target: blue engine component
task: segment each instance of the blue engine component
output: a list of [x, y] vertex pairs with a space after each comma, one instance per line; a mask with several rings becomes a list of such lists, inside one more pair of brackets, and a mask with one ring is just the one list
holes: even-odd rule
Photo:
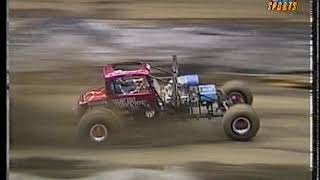
[[216, 86], [213, 84], [210, 84], [206, 85], [199, 85], [198, 88], [199, 86], [200, 102], [208, 102], [212, 103], [216, 102], [217, 98], [217, 93]]
[[185, 75], [183, 76], [179, 76], [177, 79], [178, 83], [183, 84], [181, 85], [191, 86], [195, 86], [199, 85], [199, 76], [197, 75]]

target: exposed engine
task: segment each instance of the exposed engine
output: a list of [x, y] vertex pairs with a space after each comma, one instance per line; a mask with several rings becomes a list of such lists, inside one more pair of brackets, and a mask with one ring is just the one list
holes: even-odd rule
[[[178, 99], [180, 103], [180, 104], [184, 104], [189, 106], [190, 108], [190, 113], [194, 113], [193, 109], [195, 108], [199, 108], [198, 112], [201, 114], [201, 107], [206, 107], [206, 108], [211, 114], [213, 110], [213, 105], [217, 103], [218, 99], [218, 96], [215, 84], [200, 85], [200, 83], [198, 75], [186, 75], [182, 76], [179, 76], [177, 79]], [[162, 92], [162, 96], [165, 104], [169, 104], [172, 102], [174, 89], [173, 82], [171, 79], [168, 84], [163, 88]]]

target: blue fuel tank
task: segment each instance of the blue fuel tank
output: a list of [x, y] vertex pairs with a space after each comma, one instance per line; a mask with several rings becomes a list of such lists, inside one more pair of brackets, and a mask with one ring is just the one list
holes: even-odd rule
[[183, 84], [181, 85], [191, 86], [195, 86], [199, 85], [199, 76], [195, 74], [193, 75], [187, 75], [179, 76], [177, 79], [178, 83]]
[[208, 102], [212, 103], [216, 102], [217, 98], [217, 94], [216, 87], [214, 84], [210, 84], [206, 85], [199, 85], [200, 102]]

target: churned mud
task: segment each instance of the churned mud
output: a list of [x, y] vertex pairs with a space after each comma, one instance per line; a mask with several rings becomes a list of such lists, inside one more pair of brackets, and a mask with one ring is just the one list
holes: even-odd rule
[[[165, 180], [260, 179], [310, 179], [309, 164], [310, 135], [309, 30], [308, 8], [303, 0], [302, 16], [298, 15], [296, 21], [274, 21], [274, 17], [282, 18], [283, 14], [269, 16], [264, 10], [266, 5], [255, 2], [253, 7], [260, 7], [246, 14], [236, 11], [231, 14], [213, 2], [214, 6], [208, 6], [207, 1], [196, 2], [190, 1], [186, 6], [181, 6], [181, 1], [172, 1], [173, 7], [154, 1], [109, 1], [105, 0], [92, 2], [82, 1], [77, 2], [69, 1], [65, 4], [60, 1], [25, 1], [15, 0], [10, 2], [11, 14], [9, 31], [10, 91], [10, 180], [71, 179], [102, 179], [119, 180], [146, 179]], [[182, 73], [198, 73], [205, 84], [212, 82], [221, 85], [228, 80], [237, 79], [247, 81], [254, 94], [253, 106], [260, 117], [261, 127], [256, 137], [250, 142], [235, 142], [225, 137], [220, 119], [183, 120], [171, 119], [164, 121], [130, 121], [111, 146], [93, 147], [81, 147], [77, 138], [77, 121], [72, 110], [80, 94], [93, 87], [103, 86], [101, 68], [108, 63], [114, 62], [140, 60], [164, 67], [169, 67], [171, 61], [170, 56], [176, 54], [178, 57]], [[222, 7], [232, 6], [234, 10], [244, 7], [230, 1]], [[244, 14], [236, 20], [227, 18]], [[199, 20], [182, 20], [191, 17]], [[251, 16], [259, 19], [252, 20]]]

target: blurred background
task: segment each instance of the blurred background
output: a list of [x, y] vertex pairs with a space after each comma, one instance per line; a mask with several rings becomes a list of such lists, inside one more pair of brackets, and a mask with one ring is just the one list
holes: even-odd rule
[[[268, 12], [266, 0], [167, 0], [161, 1], [147, 0], [9, 0], [9, 49], [11, 116], [10, 123], [11, 155], [11, 172], [10, 179], [63, 179], [67, 178], [82, 179], [135, 179], [235, 179], [309, 179], [309, 164], [310, 62], [310, 1], [300, 0], [297, 12]], [[208, 120], [166, 123], [154, 122], [133, 124], [116, 144], [111, 147], [88, 149], [78, 147], [76, 139], [77, 121], [72, 113], [78, 97], [82, 92], [93, 87], [104, 86], [101, 72], [103, 65], [114, 62], [143, 60], [159, 66], [169, 66], [171, 62], [171, 55], [177, 55], [182, 73], [199, 73], [204, 82], [213, 82], [221, 85], [230, 79], [240, 79], [248, 82], [255, 96], [254, 106], [261, 119], [261, 128], [256, 138], [250, 142], [241, 143], [230, 141], [225, 137], [220, 122], [216, 120]]]

